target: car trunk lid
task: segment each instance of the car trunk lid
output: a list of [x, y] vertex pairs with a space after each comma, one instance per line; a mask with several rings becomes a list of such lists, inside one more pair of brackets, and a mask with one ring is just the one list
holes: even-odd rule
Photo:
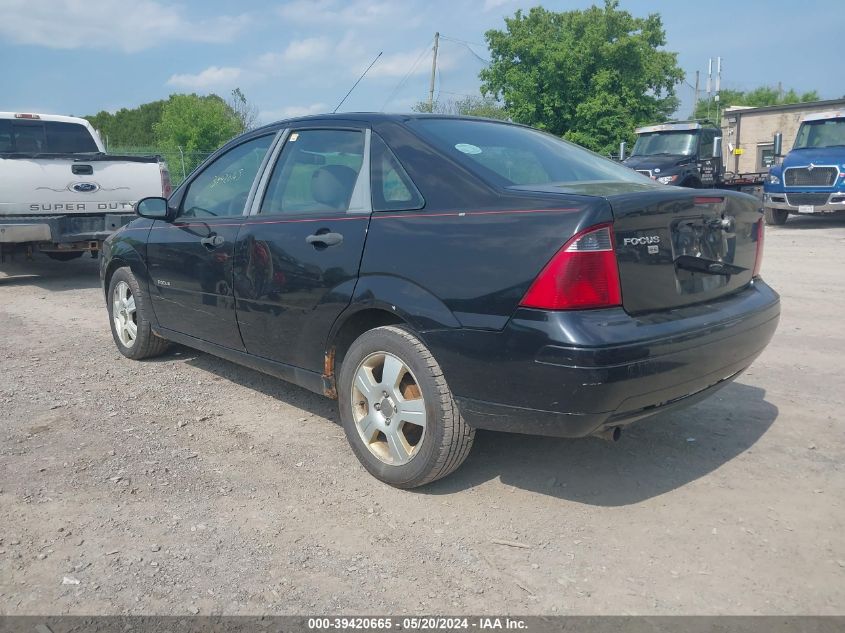
[[751, 281], [757, 255], [758, 230], [761, 219], [758, 201], [750, 196], [727, 191], [660, 188], [652, 191], [607, 196], [614, 218], [613, 226], [624, 308], [631, 313], [651, 311], [709, 301], [741, 289]]

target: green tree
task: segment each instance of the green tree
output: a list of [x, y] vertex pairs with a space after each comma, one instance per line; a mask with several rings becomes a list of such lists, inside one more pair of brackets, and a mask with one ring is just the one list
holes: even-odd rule
[[489, 96], [469, 96], [456, 100], [436, 100], [431, 108], [428, 101], [421, 101], [412, 106], [412, 111], [424, 113], [447, 114], [481, 117], [504, 120], [509, 118], [506, 109], [493, 98]]
[[645, 18], [635, 18], [629, 12], [618, 9], [618, 0], [605, 0], [604, 6], [565, 12], [553, 12], [540, 7], [531, 8], [526, 15], [520, 10], [511, 18], [505, 18], [506, 30], [489, 30], [485, 35], [491, 54], [491, 64], [480, 72], [483, 93], [503, 102], [513, 120], [543, 129], [603, 153], [613, 152], [621, 140], [633, 141], [635, 126], [668, 118], [677, 109], [676, 84], [684, 79], [684, 74], [677, 64], [677, 54], [660, 49], [667, 42], [660, 15], [652, 14]]
[[217, 95], [199, 96], [195, 94], [174, 94], [165, 102], [160, 119], [153, 127], [157, 147], [167, 155], [172, 171], [175, 166], [173, 156], [184, 157], [186, 174], [203, 160], [205, 156], [242, 131], [243, 123], [231, 106]]
[[[722, 111], [729, 106], [742, 106], [759, 107], [817, 101], [821, 98], [816, 90], [798, 94], [793, 88], [784, 92], [778, 88], [769, 86], [761, 86], [750, 91], [724, 90], [720, 91], [719, 110]], [[694, 113], [694, 118], [706, 118], [709, 112], [710, 117], [715, 118], [716, 109], [715, 103], [703, 97], [697, 104]]]
[[123, 108], [112, 114], [104, 110], [94, 115], [85, 117], [99, 132], [109, 148], [114, 147], [147, 147], [153, 145], [155, 141], [153, 125], [160, 120], [165, 101], [160, 100], [140, 105], [136, 108]]

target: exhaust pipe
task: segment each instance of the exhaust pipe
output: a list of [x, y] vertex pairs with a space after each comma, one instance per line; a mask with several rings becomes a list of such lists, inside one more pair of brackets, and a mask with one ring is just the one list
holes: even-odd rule
[[605, 428], [599, 431], [594, 434], [595, 436], [610, 442], [615, 442], [619, 440], [621, 436], [621, 427], [617, 426], [615, 427]]

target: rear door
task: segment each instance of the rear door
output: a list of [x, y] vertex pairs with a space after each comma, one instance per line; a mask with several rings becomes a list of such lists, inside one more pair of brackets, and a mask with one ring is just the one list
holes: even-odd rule
[[350, 301], [357, 277], [371, 211], [369, 172], [370, 131], [364, 127], [325, 127], [313, 126], [291, 129], [279, 151], [275, 166], [266, 175], [261, 198], [255, 200], [250, 218], [238, 235], [235, 289], [239, 326], [247, 351], [255, 355], [314, 371], [323, 371], [323, 345], [333, 322]]
[[712, 300], [740, 289], [751, 281], [757, 252], [761, 217], [758, 200], [748, 195], [725, 191], [706, 191], [677, 188], [662, 188], [647, 192], [607, 196], [613, 210], [616, 247], [624, 308], [631, 313], [660, 310]]
[[275, 137], [274, 132], [249, 139], [229, 149], [203, 168], [191, 181], [182, 195], [177, 219], [171, 223], [156, 221], [149, 234], [147, 257], [154, 311], [162, 327], [229, 348], [244, 350], [237, 325], [232, 284], [233, 278], [233, 260], [238, 232], [245, 218], [246, 207]]

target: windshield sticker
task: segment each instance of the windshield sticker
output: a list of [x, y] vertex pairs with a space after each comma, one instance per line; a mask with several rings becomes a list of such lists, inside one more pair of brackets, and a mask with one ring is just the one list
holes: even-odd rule
[[477, 146], [470, 144], [463, 143], [455, 144], [455, 149], [463, 153], [468, 154], [478, 154], [482, 153], [482, 149]]

